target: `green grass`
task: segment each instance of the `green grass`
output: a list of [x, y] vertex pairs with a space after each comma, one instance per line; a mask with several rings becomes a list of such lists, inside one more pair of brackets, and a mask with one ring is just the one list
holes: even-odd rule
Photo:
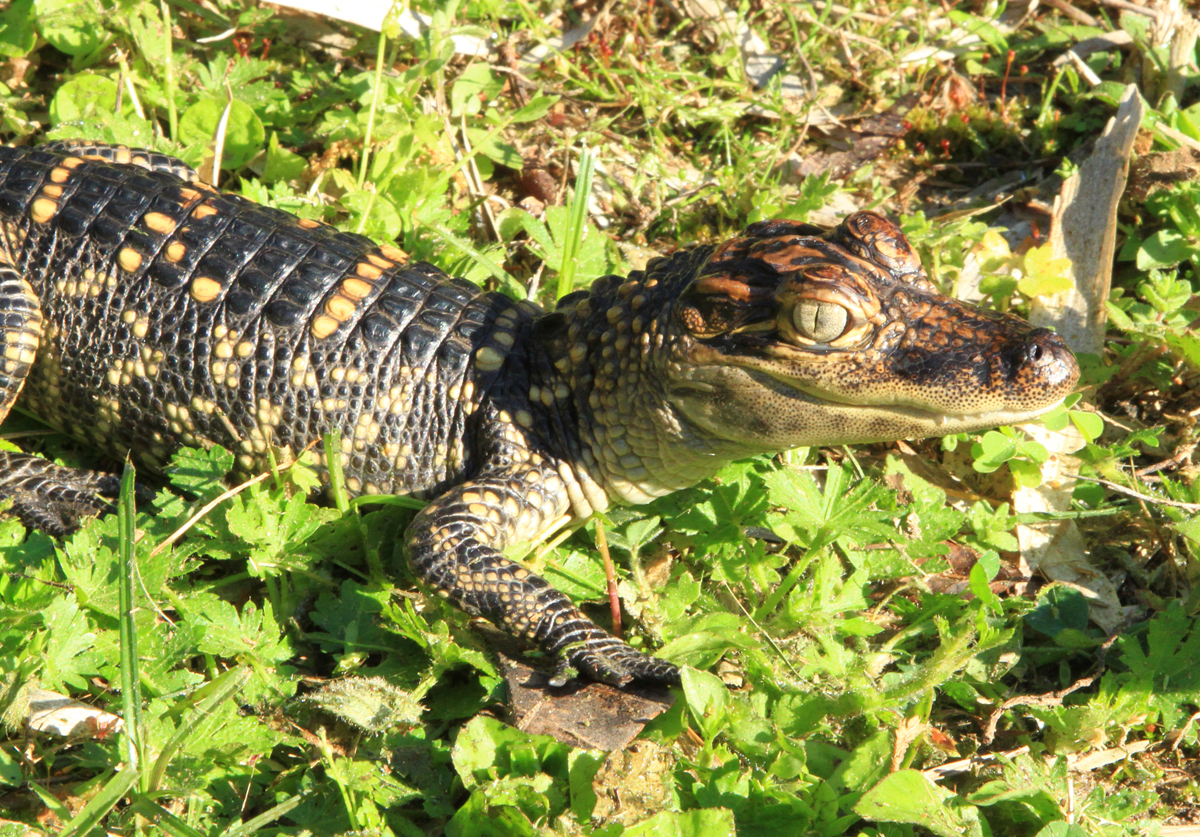
[[[1123, 203], [1106, 357], [1085, 359], [1084, 402], [1048, 420], [1084, 431], [1083, 472], [1152, 498], [1136, 499], [1092, 480], [1075, 489], [1072, 508], [1097, 569], [1115, 581], [1130, 624], [1111, 640], [1088, 621], [1088, 601], [1072, 588], [1020, 577], [1011, 487], [1032, 482], [1047, 452], [1016, 430], [902, 446], [807, 451], [735, 464], [699, 487], [605, 519], [635, 642], [689, 666], [680, 699], [627, 754], [588, 753], [504, 726], [487, 714], [505, 692], [485, 642], [462, 615], [416, 588], [397, 548], [410, 508], [309, 503], [314, 474], [298, 465], [224, 498], [232, 457], [220, 450], [178, 456], [152, 509], [131, 504], [59, 543], [9, 520], [0, 525], [0, 707], [9, 729], [0, 751], [0, 813], [50, 833], [173, 834], [728, 835], [1135, 835], [1196, 813], [1200, 656], [1194, 418], [1200, 409], [1200, 345], [1193, 333], [1200, 248], [1200, 186], [1184, 181]], [[452, 34], [495, 35], [519, 52], [598, 13], [600, 7], [478, 0], [430, 8], [436, 25], [419, 39], [339, 28], [341, 39], [305, 44], [300, 28], [264, 8], [226, 0], [15, 0], [0, 19], [0, 140], [79, 137], [151, 147], [203, 166], [224, 116], [221, 186], [261, 202], [371, 236], [483, 285], [543, 302], [677, 246], [720, 239], [763, 217], [807, 217], [831, 206], [877, 207], [899, 216], [937, 282], [949, 290], [977, 258], [988, 305], [1021, 311], [1056, 281], [1043, 252], [1015, 253], [988, 229], [1004, 212], [942, 214], [999, 174], [1027, 175], [1007, 192], [1044, 235], [1035, 175], [1069, 170], [1106, 122], [1131, 68], [1164, 64], [1142, 18], [1077, 3], [1135, 39], [1130, 51], [1088, 57], [1100, 87], [1050, 61], [1092, 31], [1045, 9], [1007, 35], [976, 8], [948, 19], [983, 39], [943, 62], [901, 63], [904, 53], [945, 35], [922, 22], [945, 14], [938, 3], [899, 19], [900, 4], [854, 5], [857, 15], [805, 4], [744, 4], [741, 15], [844, 122], [833, 139], [809, 127], [776, 87], [752, 88], [733, 49], [707, 24], [675, 17], [666, 4], [618, 3], [580, 45], [529, 66], [454, 56]], [[20, 687], [35, 683], [122, 715], [126, 732], [72, 741], [22, 732]], [[557, 586], [586, 603], [606, 598], [592, 524], [531, 560]], [[872, 160], [796, 182], [784, 163], [865, 144], [844, 131], [881, 112], [895, 112], [908, 126]], [[1174, 87], [1148, 74], [1151, 122], [1200, 140], [1200, 85], [1186, 75]], [[19, 440], [64, 463], [92, 462], [71, 440], [51, 435]], [[586, 217], [587, 185], [573, 189], [587, 158], [596, 164], [591, 193], [604, 215]], [[926, 770], [973, 755], [995, 757], [934, 781]], [[1138, 154], [1170, 150], [1167, 139], [1146, 130]], [[18, 415], [4, 425], [13, 434], [36, 426]], [[746, 534], [770, 528], [784, 547]], [[211, 503], [181, 538], [171, 536]]]

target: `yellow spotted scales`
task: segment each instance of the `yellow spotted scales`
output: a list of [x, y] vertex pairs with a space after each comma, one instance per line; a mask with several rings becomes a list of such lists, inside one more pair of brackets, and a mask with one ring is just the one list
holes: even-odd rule
[[[832, 231], [793, 222], [759, 223], [725, 244], [684, 251], [625, 277], [604, 277], [549, 312], [454, 279], [390, 246], [214, 191], [178, 160], [137, 149], [62, 141], [38, 148], [0, 148], [0, 308], [5, 352], [0, 367], [0, 418], [14, 405], [99, 448], [159, 469], [179, 446], [226, 446], [246, 472], [259, 471], [311, 448], [329, 431], [340, 432], [342, 466], [352, 494], [409, 493], [433, 499], [407, 529], [405, 550], [417, 576], [447, 599], [536, 643], [559, 663], [553, 683], [564, 683], [573, 668], [604, 681], [678, 683], [676, 666], [639, 652], [601, 630], [544, 579], [502, 556], [503, 548], [617, 503], [640, 503], [704, 479], [735, 458], [802, 445], [887, 440], [973, 430], [1033, 417], [1060, 402], [1078, 378], [1074, 358], [1051, 332], [938, 295], [899, 230], [879, 215], [858, 212]], [[112, 477], [66, 470], [25, 454], [0, 454], [0, 492], [27, 523], [60, 534], [104, 507], [116, 484]]]

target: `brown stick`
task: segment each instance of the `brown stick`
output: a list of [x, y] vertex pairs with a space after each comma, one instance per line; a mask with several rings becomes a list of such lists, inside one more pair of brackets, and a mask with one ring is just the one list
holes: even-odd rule
[[1045, 4], [1059, 11], [1067, 17], [1078, 23], [1089, 26], [1100, 27], [1101, 23], [1098, 19], [1083, 11], [1075, 7], [1067, 0], [1044, 0]]
[[622, 638], [622, 624], [620, 600], [613, 565], [610, 554], [603, 522], [596, 518], [596, 529], [597, 545], [601, 554], [604, 567], [612, 621], [612, 633], [618, 640]]
[[1126, 0], [1097, 0], [1098, 4], [1154, 18], [1160, 17], [1160, 13], [1156, 10], [1130, 2]]

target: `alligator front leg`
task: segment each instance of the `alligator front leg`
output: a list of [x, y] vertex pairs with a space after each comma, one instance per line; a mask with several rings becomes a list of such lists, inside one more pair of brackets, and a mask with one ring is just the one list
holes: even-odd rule
[[[111, 507], [104, 495], [115, 498], [119, 484], [119, 478], [94, 472], [64, 468], [29, 454], [0, 451], [0, 500], [12, 500], [11, 512], [26, 524], [56, 536], [65, 534], [77, 528], [82, 517], [98, 514]], [[25, 383], [39, 348], [43, 317], [39, 301], [31, 286], [14, 267], [6, 249], [7, 233], [0, 227], [0, 422], [6, 418]], [[32, 201], [30, 213], [34, 221], [51, 214], [56, 205], [48, 197]]]
[[640, 652], [602, 630], [546, 580], [500, 554], [506, 544], [537, 536], [566, 511], [565, 491], [558, 476], [551, 471], [533, 468], [523, 472], [485, 475], [440, 497], [417, 516], [407, 531], [407, 554], [416, 575], [440, 594], [468, 612], [486, 618], [514, 634], [533, 641], [557, 661], [557, 669], [550, 682], [554, 687], [566, 684], [575, 669], [597, 680], [620, 686], [633, 680], [668, 685], [679, 685], [678, 667]]

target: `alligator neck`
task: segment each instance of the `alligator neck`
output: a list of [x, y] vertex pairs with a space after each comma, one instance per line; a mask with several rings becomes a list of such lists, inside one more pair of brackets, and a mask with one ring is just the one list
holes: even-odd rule
[[675, 260], [703, 261], [711, 247], [672, 257], [669, 270], [656, 263], [625, 278], [605, 277], [596, 281], [589, 292], [564, 297], [557, 310], [544, 316], [533, 332], [541, 362], [534, 364], [535, 394], [556, 417], [551, 421], [564, 459], [578, 484], [571, 500], [577, 514], [601, 510], [611, 501], [638, 504], [694, 484], [716, 473], [726, 462], [755, 453], [705, 433], [678, 413], [663, 382], [670, 364], [682, 362], [679, 330], [671, 321], [680, 278], [691, 273]]

